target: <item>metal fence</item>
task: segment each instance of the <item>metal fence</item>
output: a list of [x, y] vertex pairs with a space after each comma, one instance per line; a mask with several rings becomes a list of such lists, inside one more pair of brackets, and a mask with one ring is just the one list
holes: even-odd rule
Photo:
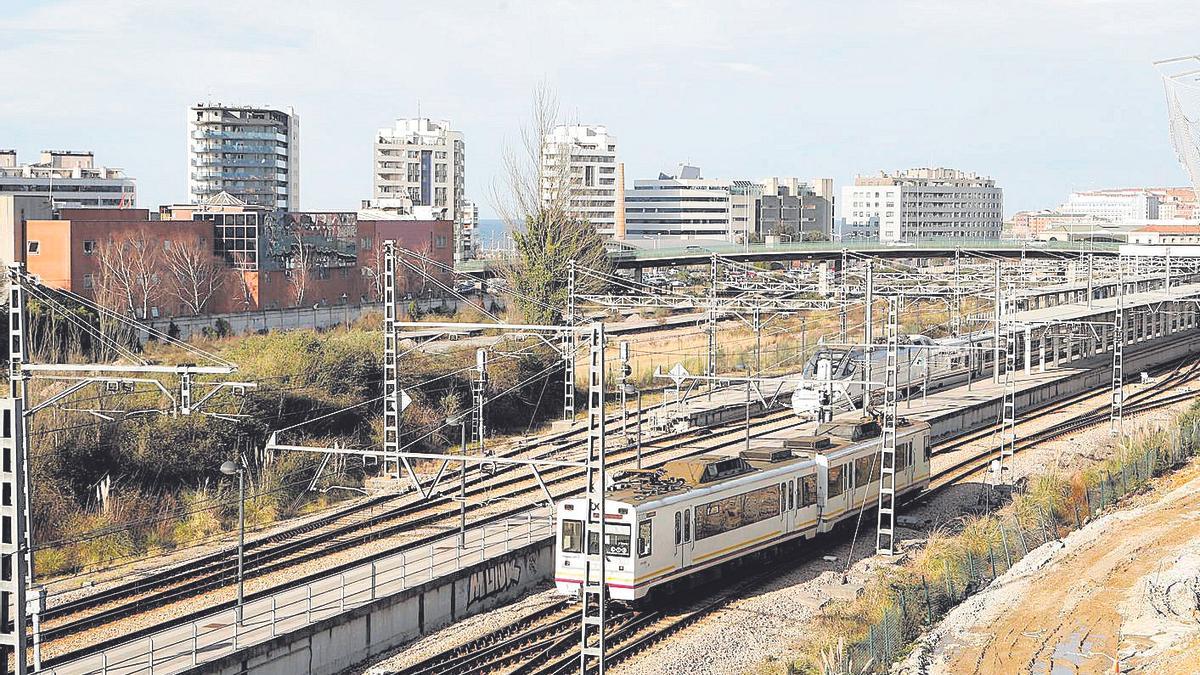
[[839, 655], [840, 673], [886, 672], [914, 638], [962, 601], [990, 583], [1039, 546], [1079, 528], [1124, 497], [1144, 487], [1150, 479], [1194, 457], [1200, 447], [1200, 421], [1188, 418], [1170, 431], [1135, 439], [1098, 472], [1086, 474], [1082, 481], [1071, 484], [1062, 499], [1042, 499], [1028, 488], [1008, 514], [990, 516], [979, 529], [990, 533], [986, 541], [957, 547], [942, 559], [941, 569], [928, 570], [891, 584], [880, 603], [880, 613], [862, 638], [847, 645]]
[[516, 516], [467, 529], [465, 546], [456, 532], [423, 547], [404, 551], [318, 579], [304, 585], [246, 601], [240, 623], [234, 607], [96, 653], [38, 671], [55, 675], [76, 675], [82, 673], [167, 675], [222, 657], [247, 646], [261, 642], [446, 575], [452, 571], [488, 560], [553, 535], [552, 511], [541, 507]]

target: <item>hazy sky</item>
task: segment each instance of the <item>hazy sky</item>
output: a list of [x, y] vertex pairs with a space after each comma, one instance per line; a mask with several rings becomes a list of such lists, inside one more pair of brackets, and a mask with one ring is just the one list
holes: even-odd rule
[[565, 117], [605, 125], [617, 136], [629, 183], [689, 160], [711, 177], [831, 176], [842, 186], [856, 173], [934, 164], [991, 174], [1005, 189], [1006, 212], [1056, 205], [1074, 188], [1186, 183], [1168, 142], [1163, 89], [1151, 61], [1200, 51], [1200, 3], [1196, 0], [1023, 0], [698, 2], [663, 0], [422, 2], [151, 0], [5, 0], [0, 18], [0, 62], [4, 67], [4, 95], [0, 97], [0, 147], [15, 147], [27, 160], [43, 148], [93, 149], [100, 163], [122, 167], [139, 181], [139, 206], [149, 207], [186, 198], [185, 109], [199, 100], [295, 107], [301, 115], [303, 208], [351, 209], [370, 195], [372, 136], [396, 116], [422, 115], [449, 120], [467, 136], [467, 196], [477, 201], [485, 218], [494, 212], [490, 195], [503, 145], [515, 141], [535, 84], [543, 79], [557, 89]]

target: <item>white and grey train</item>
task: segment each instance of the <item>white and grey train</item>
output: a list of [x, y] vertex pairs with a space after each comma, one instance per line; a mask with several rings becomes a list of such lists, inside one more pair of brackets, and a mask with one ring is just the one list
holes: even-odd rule
[[[870, 417], [821, 425], [814, 436], [762, 438], [757, 446], [736, 455], [707, 455], [671, 461], [658, 469], [614, 473], [606, 490], [604, 548], [607, 592], [613, 600], [636, 601], [659, 589], [677, 585], [717, 566], [764, 551], [785, 542], [811, 540], [878, 503], [880, 463], [878, 425]], [[585, 513], [588, 502], [584, 497], [562, 500], [557, 511], [555, 583], [559, 593], [578, 596], [585, 571], [585, 544], [592, 555], [600, 555], [598, 513]], [[919, 492], [928, 485], [930, 474], [929, 425], [916, 421], [903, 421], [897, 430], [896, 489], [898, 496]]]
[[[951, 338], [933, 339], [923, 335], [902, 336], [897, 352], [898, 387], [903, 392], [933, 391], [986, 376], [992, 366], [993, 350], [984, 348], [993, 345], [991, 331]], [[821, 347], [807, 361], [795, 386], [791, 401], [793, 410], [798, 416], [816, 418], [823, 410], [842, 411], [860, 406], [867, 375], [867, 350], [862, 347]], [[886, 345], [877, 345], [870, 353], [870, 377], [876, 388], [884, 381], [887, 357]]]

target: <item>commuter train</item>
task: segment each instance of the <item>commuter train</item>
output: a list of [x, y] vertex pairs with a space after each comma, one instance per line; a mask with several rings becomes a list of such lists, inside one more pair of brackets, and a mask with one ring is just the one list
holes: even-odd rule
[[[880, 448], [879, 425], [871, 418], [856, 418], [819, 425], [816, 435], [766, 437], [748, 450], [735, 455], [706, 455], [670, 461], [658, 469], [614, 472], [605, 495], [605, 578], [610, 599], [635, 602], [655, 590], [676, 586], [716, 566], [769, 549], [784, 542], [814, 539], [878, 503]], [[598, 514], [585, 514], [587, 498], [563, 499], [556, 513], [555, 582], [559, 593], [578, 596], [585, 571], [585, 530], [590, 555], [599, 555]], [[929, 425], [924, 422], [904, 420], [897, 426], [896, 497], [921, 491], [928, 485], [930, 473]]]
[[[993, 355], [992, 349], [981, 349], [992, 345], [992, 332], [986, 331], [954, 338], [932, 339], [923, 335], [902, 336], [897, 352], [898, 386], [901, 392], [931, 391], [964, 383], [970, 378], [983, 377], [991, 366]], [[820, 347], [806, 363], [797, 382], [791, 399], [793, 410], [797, 416], [815, 418], [823, 408], [834, 411], [848, 410], [861, 404], [867, 354], [864, 348]], [[876, 345], [871, 354], [871, 379], [877, 391], [884, 381], [886, 371], [887, 349], [885, 345]]]

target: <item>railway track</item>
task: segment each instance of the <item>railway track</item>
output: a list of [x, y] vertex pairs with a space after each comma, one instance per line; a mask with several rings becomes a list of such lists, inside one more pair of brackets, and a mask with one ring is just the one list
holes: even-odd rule
[[[1123, 415], [1136, 415], [1200, 397], [1200, 391], [1191, 391], [1168, 393], [1171, 388], [1185, 384], [1200, 375], [1200, 360], [1150, 387], [1126, 398], [1123, 408]], [[1110, 421], [1110, 406], [1102, 406], [1088, 411], [1081, 415], [1052, 425], [1015, 439], [1014, 453]], [[996, 446], [970, 455], [939, 471], [931, 477], [930, 485], [922, 498], [934, 496], [967, 478], [988, 468], [992, 460], [998, 456], [1000, 448]], [[1060, 406], [1052, 410], [1047, 409], [1018, 422], [1026, 422], [1060, 411]], [[941, 449], [935, 448], [935, 454], [946, 454]]]
[[[531, 615], [523, 617], [494, 632], [445, 653], [436, 655], [399, 671], [402, 675], [448, 675], [499, 670], [522, 675], [562, 675], [579, 671], [579, 610], [565, 600], [553, 606], [558, 613], [552, 623], [546, 623]], [[760, 584], [779, 572], [783, 564], [777, 563], [693, 605], [675, 603], [649, 611], [625, 615], [608, 626], [606, 662], [614, 665], [723, 607], [746, 590]], [[1169, 393], [1171, 389], [1186, 383], [1200, 375], [1200, 361], [1177, 364], [1168, 376], [1151, 387], [1126, 398], [1125, 414], [1135, 415], [1200, 396], [1200, 391]], [[1028, 435], [1018, 441], [1018, 449], [1027, 448], [1108, 420], [1108, 407], [1102, 407]], [[984, 469], [999, 450], [994, 448], [960, 461], [938, 473], [926, 494], [934, 494]], [[1087, 392], [1039, 411], [1024, 421], [1047, 416], [1095, 396], [1096, 392]], [[484, 661], [474, 661], [456, 654], [476, 652], [488, 655]], [[975, 441], [995, 432], [987, 428], [980, 434], [972, 434]], [[966, 445], [955, 439], [955, 447]]]
[[[93, 628], [117, 622], [146, 611], [232, 585], [233, 575], [219, 569], [201, 576], [191, 575], [170, 588], [158, 589], [131, 600], [115, 602], [87, 615], [66, 618], [59, 614], [58, 621], [44, 621], [42, 631], [43, 643], [49, 644]], [[261, 552], [258, 557], [247, 557], [247, 578], [283, 572], [289, 567], [362, 545], [383, 537], [401, 534], [418, 527], [426, 527], [458, 519], [457, 503], [445, 495], [433, 505], [408, 505], [411, 514], [424, 514], [363, 534], [349, 533], [342, 539], [330, 539], [325, 532], [304, 538], [307, 550], [275, 560], [264, 561]], [[744, 442], [744, 428], [735, 428], [702, 434], [692, 431], [661, 436], [642, 444], [642, 457], [656, 459], [648, 466], [653, 466], [669, 459], [708, 452]], [[582, 489], [582, 478], [577, 471], [565, 469], [543, 480], [557, 498], [567, 496]], [[769, 413], [751, 421], [751, 427], [762, 431], [751, 436], [773, 433], [800, 423], [788, 410]], [[439, 530], [369, 556], [356, 558], [352, 564], [425, 546], [445, 535]], [[492, 496], [499, 502], [541, 491], [533, 478], [507, 478], [501, 482], [514, 487], [509, 492]], [[635, 463], [637, 449], [630, 447], [608, 453], [610, 466], [618, 467]], [[472, 521], [470, 526], [496, 521], [524, 512], [529, 507], [526, 499], [520, 506], [500, 511]], [[295, 586], [307, 580], [308, 576], [272, 586], [269, 590], [248, 595], [249, 599]], [[215, 609], [207, 606], [202, 612], [193, 612], [156, 625], [158, 629], [200, 616]], [[291, 550], [300, 547], [295, 540], [282, 545]], [[482, 509], [484, 504], [468, 505], [468, 512]], [[456, 494], [456, 488], [446, 490], [446, 495]], [[74, 650], [73, 655], [87, 650]], [[337, 570], [325, 569], [322, 574]]]

